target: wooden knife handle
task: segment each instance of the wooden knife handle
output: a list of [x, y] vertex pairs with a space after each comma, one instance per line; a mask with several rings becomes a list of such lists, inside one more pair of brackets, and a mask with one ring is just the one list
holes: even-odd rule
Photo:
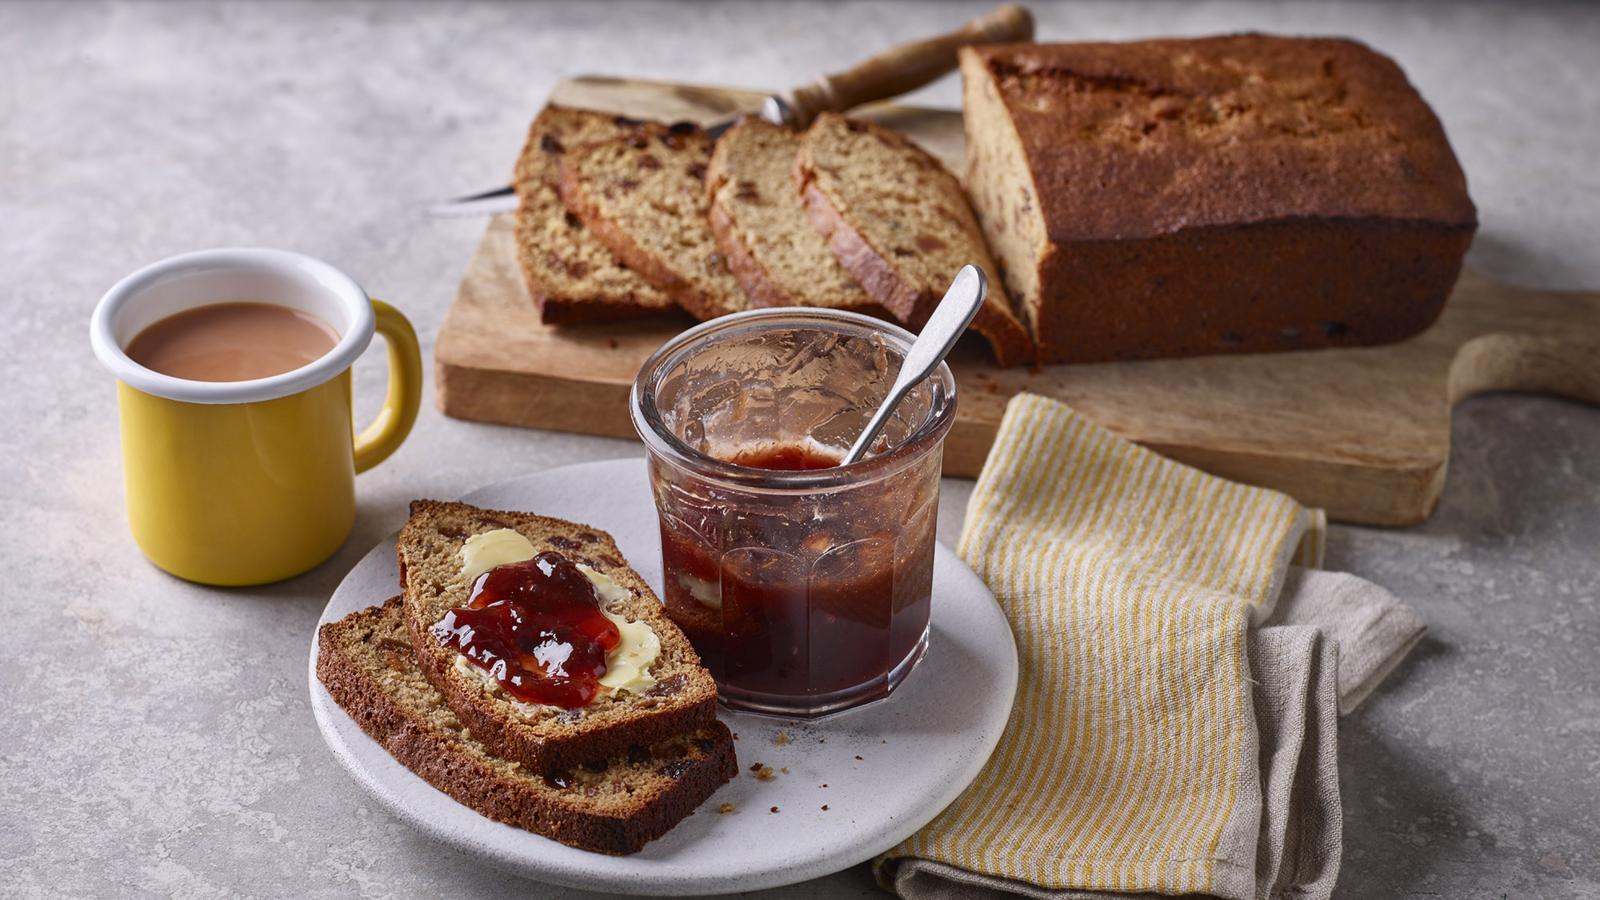
[[1032, 14], [1022, 5], [1006, 3], [952, 32], [886, 50], [843, 72], [823, 76], [813, 83], [789, 91], [782, 97], [789, 107], [785, 117], [793, 128], [805, 128], [820, 112], [845, 110], [870, 102], [897, 96], [923, 86], [957, 68], [957, 48], [963, 45], [1028, 41], [1032, 39], [1034, 27]]

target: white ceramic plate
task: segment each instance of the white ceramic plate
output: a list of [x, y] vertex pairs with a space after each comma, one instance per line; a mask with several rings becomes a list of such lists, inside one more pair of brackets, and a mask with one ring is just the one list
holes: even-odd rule
[[[718, 713], [736, 734], [740, 774], [674, 829], [633, 856], [615, 857], [581, 851], [488, 819], [439, 792], [394, 760], [338, 707], [315, 676], [316, 638], [311, 647], [310, 700], [320, 729], [331, 750], [357, 780], [400, 817], [426, 834], [506, 870], [544, 882], [583, 889], [656, 894], [707, 894], [774, 887], [825, 875], [870, 859], [908, 837], [944, 808], [972, 781], [991, 754], [1010, 712], [1018, 678], [1015, 645], [1008, 625], [981, 579], [941, 544], [936, 552], [930, 649], [922, 664], [885, 700], [816, 721], [787, 720], [722, 710]], [[462, 498], [483, 507], [531, 511], [595, 525], [612, 533], [625, 555], [659, 593], [662, 580], [658, 530], [643, 459], [573, 465], [486, 487]], [[343, 580], [320, 619], [330, 622], [398, 593], [393, 537], [373, 549]], [[759, 763], [773, 768], [771, 780], [754, 778], [750, 766]], [[735, 804], [735, 812], [718, 813], [722, 803]]]

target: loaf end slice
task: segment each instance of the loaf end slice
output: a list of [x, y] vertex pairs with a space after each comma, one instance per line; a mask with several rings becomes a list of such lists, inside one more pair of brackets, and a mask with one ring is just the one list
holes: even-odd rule
[[562, 324], [629, 319], [679, 314], [678, 306], [669, 295], [626, 266], [587, 230], [580, 219], [568, 211], [559, 196], [559, 158], [570, 149], [630, 132], [641, 123], [614, 115], [550, 104], [536, 117], [517, 163], [514, 182], [519, 200], [515, 221], [518, 260], [531, 295], [545, 324]]
[[704, 180], [715, 143], [709, 135], [690, 123], [668, 126], [642, 124], [625, 136], [589, 145], [562, 155], [560, 162], [560, 194], [567, 207], [595, 237], [624, 262], [697, 318], [705, 320], [749, 308], [748, 298], [732, 274], [711, 230]]
[[871, 122], [825, 113], [805, 132], [794, 172], [806, 212], [844, 268], [895, 317], [916, 327], [924, 322], [963, 265], [978, 264], [989, 276], [989, 297], [971, 327], [987, 339], [1000, 366], [1009, 366], [1032, 359], [1032, 340], [1014, 311], [960, 182], [935, 158], [901, 134]]
[[677, 824], [738, 771], [729, 729], [717, 722], [646, 747], [635, 747], [603, 763], [546, 778], [493, 754], [460, 721], [416, 666], [400, 597], [321, 627], [316, 668], [319, 680], [361, 728], [403, 764], [438, 789], [485, 816], [584, 850], [613, 854], [633, 853]]
[[[408, 629], [420, 669], [475, 737], [497, 755], [543, 773], [569, 769], [625, 752], [632, 745], [646, 745], [713, 723], [717, 698], [714, 681], [679, 628], [668, 618], [654, 592], [626, 562], [610, 535], [583, 525], [527, 513], [480, 509], [464, 503], [421, 500], [412, 503], [410, 518], [400, 533], [397, 550]], [[452, 608], [466, 606], [470, 587], [461, 576], [460, 548], [471, 535], [502, 528], [514, 529], [528, 539], [537, 552], [554, 551], [596, 570], [630, 592], [627, 602], [607, 604], [612, 613], [647, 624], [660, 640], [660, 654], [648, 670], [657, 683], [641, 693], [604, 692], [585, 707], [570, 709], [524, 703], [503, 694], [494, 683], [453, 648], [439, 644], [431, 629]]]
[[821, 234], [809, 222], [792, 174], [801, 139], [791, 129], [749, 118], [733, 126], [718, 139], [705, 179], [711, 227], [732, 271], [755, 307], [794, 306], [838, 309], [884, 316], [885, 311], [837, 261]]

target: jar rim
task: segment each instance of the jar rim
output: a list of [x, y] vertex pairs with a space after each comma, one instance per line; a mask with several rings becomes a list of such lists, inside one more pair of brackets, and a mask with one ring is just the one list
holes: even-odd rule
[[779, 307], [743, 311], [713, 319], [686, 330], [658, 348], [641, 366], [630, 391], [630, 412], [635, 430], [652, 453], [704, 477], [761, 489], [810, 491], [855, 485], [895, 473], [941, 443], [955, 421], [956, 383], [948, 364], [943, 361], [928, 378], [933, 392], [927, 416], [906, 438], [888, 450], [847, 465], [824, 469], [785, 471], [753, 468], [728, 462], [691, 447], [668, 428], [656, 404], [656, 390], [662, 376], [673, 369], [695, 346], [721, 333], [739, 329], [822, 328], [846, 334], [877, 335], [887, 340], [903, 361], [916, 336], [897, 325], [867, 315], [840, 310], [799, 307]]

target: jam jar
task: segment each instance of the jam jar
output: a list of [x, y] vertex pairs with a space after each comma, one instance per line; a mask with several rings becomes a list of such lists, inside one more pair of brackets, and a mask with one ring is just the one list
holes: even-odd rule
[[715, 677], [722, 702], [732, 708], [795, 716], [823, 715], [886, 696], [911, 672], [927, 650], [942, 444], [954, 421], [956, 396], [953, 375], [943, 364], [905, 398], [869, 454], [855, 464], [838, 464], [890, 388], [914, 336], [897, 326], [866, 316], [836, 311], [785, 308], [748, 311], [701, 324], [667, 343], [643, 365], [632, 390], [633, 422], [646, 445], [661, 534], [666, 611], [683, 629]]

